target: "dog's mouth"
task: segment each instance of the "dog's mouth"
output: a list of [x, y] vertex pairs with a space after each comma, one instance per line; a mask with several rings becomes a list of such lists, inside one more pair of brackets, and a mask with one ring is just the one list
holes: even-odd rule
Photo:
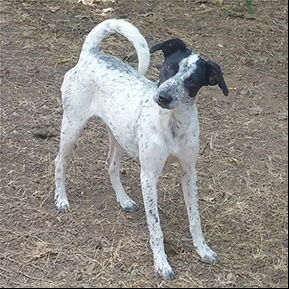
[[164, 109], [171, 110], [177, 107], [178, 105], [178, 103], [174, 101], [168, 104], [165, 104], [159, 101], [156, 101], [156, 102], [160, 107]]
[[157, 103], [161, 108], [166, 109], [171, 109], [170, 104], [168, 104], [166, 105], [158, 101], [157, 102]]

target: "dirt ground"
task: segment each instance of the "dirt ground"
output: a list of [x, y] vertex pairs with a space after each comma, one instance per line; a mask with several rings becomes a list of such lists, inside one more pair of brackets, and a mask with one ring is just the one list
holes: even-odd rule
[[[254, 14], [248, 13], [243, 1], [149, 1], [133, 0], [95, 1], [96, 7], [89, 7], [72, 0], [2, 0], [0, 6], [1, 20], [1, 148], [0, 239], [0, 287], [186, 287], [288, 287], [288, 251], [287, 144], [288, 140], [287, 31], [287, 1], [254, 1]], [[104, 125], [92, 119], [83, 132], [74, 152], [68, 175], [68, 186], [72, 210], [66, 213], [56, 214], [53, 209], [54, 185], [54, 162], [58, 149], [62, 110], [59, 89], [65, 72], [76, 64], [85, 35], [98, 23], [110, 17], [127, 18], [138, 27], [150, 45], [174, 37], [183, 38], [191, 48], [205, 57], [221, 64], [228, 85], [232, 90], [226, 99], [216, 87], [203, 88], [198, 99], [201, 129], [201, 153], [198, 164], [200, 201], [204, 232], [209, 243], [220, 255], [221, 262], [213, 266], [202, 263], [193, 248], [180, 185], [180, 170], [176, 164], [168, 164], [160, 181], [160, 211], [169, 259], [176, 273], [176, 280], [170, 282], [161, 280], [153, 271], [153, 263], [139, 181], [139, 165], [128, 157], [123, 162], [122, 178], [128, 193], [142, 206], [139, 211], [131, 214], [123, 212], [118, 206], [105, 167], [108, 141]], [[127, 60], [133, 49], [123, 37], [112, 37], [104, 43], [103, 49]], [[159, 54], [153, 57], [148, 77], [156, 80], [162, 58]]]

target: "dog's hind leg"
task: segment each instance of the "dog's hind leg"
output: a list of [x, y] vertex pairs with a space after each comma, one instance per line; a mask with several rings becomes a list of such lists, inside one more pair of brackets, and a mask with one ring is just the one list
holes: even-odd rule
[[76, 141], [82, 129], [85, 125], [89, 118], [89, 116], [84, 114], [76, 114], [70, 107], [64, 110], [62, 122], [61, 133], [60, 148], [59, 153], [55, 161], [55, 180], [56, 184], [55, 197], [55, 209], [60, 212], [68, 210], [70, 208], [66, 192], [65, 187], [66, 172], [68, 163], [68, 159], [74, 147]]
[[121, 158], [123, 154], [123, 150], [115, 138], [110, 131], [109, 129], [109, 151], [107, 161], [107, 165], [110, 178], [114, 191], [115, 191], [117, 200], [121, 207], [127, 212], [132, 212], [136, 211], [140, 208], [139, 207], [127, 194], [124, 189], [120, 179], [120, 174]]

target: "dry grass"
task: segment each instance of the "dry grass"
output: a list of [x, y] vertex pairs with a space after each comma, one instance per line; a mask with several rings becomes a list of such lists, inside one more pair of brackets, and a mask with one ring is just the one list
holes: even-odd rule
[[[255, 20], [232, 16], [228, 18], [214, 6], [201, 7], [189, 1], [165, 1], [131, 1], [99, 2], [95, 8], [71, 1], [69, 6], [66, 1], [6, 0], [1, 2], [1, 37], [2, 41], [1, 58], [1, 137], [0, 250], [0, 287], [234, 287], [288, 287], [288, 248], [287, 143], [288, 139], [287, 80], [287, 8], [283, 2], [274, 1], [270, 2], [255, 1]], [[118, 207], [104, 166], [107, 150], [106, 131], [102, 124], [94, 120], [89, 123], [78, 143], [71, 162], [68, 185], [72, 208], [70, 212], [56, 215], [52, 209], [54, 186], [53, 180], [54, 160], [58, 148], [60, 123], [62, 114], [59, 89], [64, 73], [76, 63], [83, 39], [94, 25], [107, 17], [126, 17], [136, 24], [151, 44], [175, 36], [184, 38], [192, 48], [206, 57], [222, 64], [229, 87], [236, 88], [226, 100], [216, 88], [203, 89], [198, 99], [201, 127], [201, 153], [198, 165], [201, 209], [205, 234], [210, 244], [221, 256], [221, 262], [214, 266], [203, 264], [193, 249], [180, 186], [179, 167], [174, 164], [168, 165], [160, 181], [160, 210], [169, 258], [178, 278], [172, 282], [161, 281], [153, 272], [151, 251], [148, 244], [148, 235], [139, 182], [139, 168], [137, 163], [128, 158], [124, 162], [122, 178], [129, 193], [142, 207], [136, 214], [126, 214]], [[104, 46], [105, 50], [125, 58], [131, 55], [133, 49], [123, 38], [113, 37]], [[156, 79], [161, 56], [155, 55], [148, 77]], [[103, 9], [112, 7], [114, 12], [102, 14]]]

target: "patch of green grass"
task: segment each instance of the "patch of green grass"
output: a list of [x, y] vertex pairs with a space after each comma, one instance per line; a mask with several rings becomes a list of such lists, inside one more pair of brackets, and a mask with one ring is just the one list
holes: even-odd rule
[[254, 11], [253, 6], [253, 0], [246, 0], [246, 4], [247, 10], [251, 15]]

